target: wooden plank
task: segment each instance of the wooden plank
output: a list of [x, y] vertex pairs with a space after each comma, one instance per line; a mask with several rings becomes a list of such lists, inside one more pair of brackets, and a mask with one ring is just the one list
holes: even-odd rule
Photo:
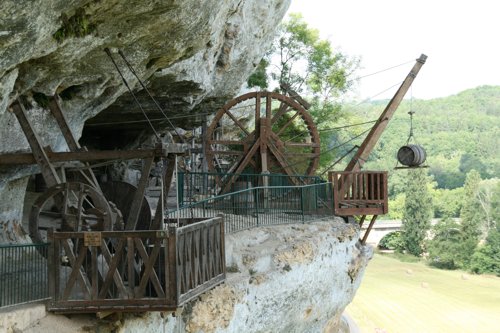
[[[72, 248], [76, 246], [74, 244], [73, 247], [70, 243], [70, 239], [57, 240], [58, 245], [58, 249], [60, 252], [60, 245], [63, 244], [63, 249], [69, 261], [72, 270], [74, 270], [77, 265], [77, 258], [73, 252]], [[77, 277], [79, 282], [85, 293], [85, 296], [90, 297], [90, 283], [82, 267], [77, 267], [78, 275]], [[75, 244], [80, 244], [78, 246], [80, 250], [79, 252], [83, 251], [82, 243], [77, 241]], [[60, 282], [60, 277], [57, 277], [58, 281], [59, 281], [58, 286]], [[66, 282], [66, 288], [68, 285], [67, 280]], [[58, 234], [54, 232], [54, 235]], [[59, 265], [59, 262], [56, 263]], [[86, 250], [84, 253], [86, 254]], [[76, 254], [80, 255], [79, 253]]]
[[65, 252], [68, 257], [70, 261], [72, 270], [69, 277], [65, 287], [62, 299], [68, 299], [70, 295], [74, 285], [77, 279], [81, 280], [83, 290], [90, 299], [91, 296], [91, 284], [88, 280], [82, 267], [83, 262], [86, 257], [87, 252], [88, 248], [84, 246], [80, 242], [80, 248], [78, 253], [78, 257], [75, 258], [72, 252], [71, 247], [68, 242], [69, 240], [64, 241], [66, 242], [62, 242]]
[[[81, 150], [81, 147], [76, 139], [73, 134], [69, 126], [66, 118], [60, 106], [57, 96], [55, 96], [51, 98], [50, 97], [48, 106], [58, 125], [68, 146], [69, 150], [74, 152]], [[92, 170], [89, 165], [85, 162], [85, 168], [79, 170], [80, 172], [92, 187], [96, 188], [100, 192], [102, 192], [100, 188], [99, 184]]]
[[336, 208], [335, 211], [335, 215], [341, 216], [362, 215], [376, 215], [383, 214], [383, 208], [381, 207], [350, 207], [346, 208], [340, 207], [342, 208]]
[[156, 262], [161, 248], [161, 244], [162, 238], [156, 238], [153, 244], [153, 249], [149, 257], [147, 253], [143, 243], [139, 238], [135, 238], [135, 244], [139, 254], [143, 260], [145, 269], [141, 278], [136, 296], [139, 298], [143, 297], [147, 285], [148, 279], [152, 283], [159, 298], [165, 298], [165, 293], [154, 268]]
[[236, 175], [231, 176], [230, 179], [226, 183], [223, 188], [223, 193], [228, 192], [229, 188], [234, 182], [240, 173], [242, 172], [249, 162], [254, 156], [257, 150], [260, 146], [260, 138], [257, 138], [252, 147], [246, 155], [236, 164], [234, 164], [238, 166], [234, 172], [230, 171], [229, 173], [233, 173]]
[[203, 293], [208, 291], [213, 288], [222, 283], [225, 281], [225, 275], [221, 274], [217, 276], [216, 276], [210, 280], [185, 293], [181, 295], [179, 299], [178, 306], [182, 306], [186, 303], [197, 297]]
[[366, 230], [362, 240], [361, 241], [361, 242], [363, 245], [366, 244], [366, 241], [377, 218], [377, 215], [373, 215], [368, 227], [367, 230]]
[[269, 124], [270, 125], [272, 113], [272, 97], [270, 92], [267, 92], [266, 95], [266, 114], [267, 124]]
[[135, 257], [134, 242], [132, 237], [127, 237], [127, 280], [129, 289], [131, 292], [133, 296], [133, 298], [136, 298], [135, 287]]
[[[110, 263], [108, 272], [101, 288], [101, 292], [98, 298], [105, 298], [106, 294], [108, 291], [112, 281], [114, 278], [116, 284], [125, 297], [129, 298], [133, 297], [133, 290], [126, 290], [120, 274], [117, 270], [118, 266], [121, 262], [123, 255], [125, 247], [126, 242], [126, 238], [122, 238], [118, 241], [118, 245], [116, 246], [114, 256], [111, 258], [111, 253], [103, 251], [105, 254], [106, 261]], [[119, 275], [119, 281], [117, 284], [115, 274]], [[107, 246], [105, 243], [104, 245], [107, 250]], [[110, 258], [112, 260], [107, 260]]]
[[297, 173], [295, 172], [291, 166], [289, 166], [281, 152], [276, 148], [272, 142], [269, 142], [268, 147], [269, 147], [271, 152], [287, 175], [290, 176], [290, 179], [294, 185], [300, 185], [296, 177], [294, 177]]
[[105, 298], [111, 285], [111, 281], [114, 280], [116, 286], [124, 298], [128, 298], [132, 296], [125, 286], [122, 277], [119, 273], [117, 269], [123, 255], [126, 242], [127, 241], [123, 238], [119, 240], [119, 241], [115, 249], [114, 255], [112, 257], [110, 252], [104, 239], [101, 240], [101, 250], [106, 262], [108, 265], [108, 271], [105, 277], [103, 277], [103, 283], [98, 298]]
[[255, 107], [255, 120], [256, 122], [261, 118], [260, 114], [261, 106], [261, 92], [257, 92], [255, 98], [256, 102]]
[[52, 304], [55, 301], [59, 299], [59, 285], [60, 267], [59, 260], [60, 247], [59, 240], [55, 240], [53, 237], [53, 228], [49, 228], [47, 232], [47, 238], [49, 243], [48, 254], [48, 273], [49, 291], [49, 295], [52, 299], [50, 303]]
[[226, 267], [225, 246], [225, 221], [223, 215], [220, 215], [219, 218], [220, 218], [218, 226], [219, 230], [218, 236], [218, 240], [220, 244], [220, 252], [222, 263], [222, 273], [225, 278], [226, 274]]
[[168, 252], [167, 250], [168, 257], [166, 270], [167, 282], [167, 299], [171, 300], [174, 303], [178, 303], [179, 297], [179, 282], [177, 278], [178, 275], [177, 270], [177, 233], [176, 228], [170, 227], [168, 229], [169, 238], [168, 236]]
[[234, 116], [228, 109], [224, 108], [223, 109], [224, 111], [233, 121], [247, 136], [250, 134], [247, 129], [243, 126], [239, 120], [234, 117]]
[[366, 218], [366, 215], [362, 215], [362, 216], [359, 222], [359, 226], [361, 229], [363, 225]]
[[[41, 140], [37, 133], [34, 130], [27, 116], [26, 111], [20, 100], [16, 100], [12, 107], [13, 112], [17, 119], [23, 131], [30, 146], [32, 153], [31, 157], [39, 166], [44, 179], [48, 187], [51, 187], [57, 184], [62, 183], [55, 169], [46, 153]], [[3, 155], [0, 161], [5, 161]]]
[[389, 212], [388, 207], [388, 176], [387, 172], [382, 173], [383, 177], [383, 214], [387, 214]]
[[81, 148], [79, 144], [73, 134], [69, 126], [65, 116], [62, 111], [58, 99], [57, 101], [57, 96], [53, 96], [55, 97], [50, 98], [48, 103], [48, 107], [52, 114], [56, 120], [66, 142], [71, 152], [72, 151], [77, 151]]
[[284, 146], [287, 147], [312, 147], [310, 148], [320, 147], [320, 144], [312, 142], [310, 143], [306, 143], [288, 142], [283, 142]]
[[[127, 220], [125, 230], [136, 230], [138, 220], [141, 210], [142, 203], [144, 199], [146, 187], [149, 181], [149, 177], [154, 161], [154, 157], [149, 158], [144, 160], [144, 165], [141, 171], [141, 177], [131, 205], [129, 215]], [[148, 226], [151, 222], [149, 220]]]
[[273, 117], [271, 121], [271, 126], [275, 124], [278, 119], [291, 110], [293, 109], [290, 107], [282, 101], [279, 108], [275, 115]]
[[91, 299], [94, 300], [98, 298], [98, 276], [99, 278], [97, 263], [97, 250], [94, 246], [89, 248], [91, 255], [91, 274], [92, 278], [91, 285]]
[[62, 313], [89, 313], [107, 310], [111, 310], [115, 312], [142, 312], [153, 311], [152, 309], [157, 309], [154, 311], [166, 310], [174, 310], [178, 307], [173, 304], [168, 303], [164, 299], [144, 298], [145, 299], [127, 300], [103, 299], [89, 301], [75, 300], [71, 300], [58, 302], [58, 306], [53, 310]]
[[[152, 238], [156, 237], [157, 231], [141, 230], [134, 231], [101, 231], [102, 238], [124, 238], [131, 237], [148, 238]], [[83, 239], [84, 231], [78, 232], [54, 232], [54, 239], [66, 239], [70, 238]]]
[[282, 133], [289, 125], [293, 123], [294, 120], [298, 117], [300, 113], [297, 111], [287, 122], [283, 127], [279, 129], [279, 131], [275, 134], [279, 137]]

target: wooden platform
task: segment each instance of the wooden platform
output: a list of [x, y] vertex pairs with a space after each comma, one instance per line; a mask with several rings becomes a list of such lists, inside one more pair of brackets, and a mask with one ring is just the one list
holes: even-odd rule
[[48, 258], [49, 262], [49, 293], [52, 298], [47, 307], [49, 311], [61, 313], [76, 313], [110, 311], [114, 312], [173, 311], [187, 302], [221, 283], [225, 280], [224, 224], [222, 216], [179, 227], [170, 227], [166, 230], [148, 231], [86, 232], [53, 232], [49, 234], [50, 245]]
[[354, 172], [329, 172], [329, 181], [333, 184], [334, 202], [334, 214], [340, 216], [347, 216], [382, 215], [388, 213], [387, 176], [387, 171], [358, 171]]

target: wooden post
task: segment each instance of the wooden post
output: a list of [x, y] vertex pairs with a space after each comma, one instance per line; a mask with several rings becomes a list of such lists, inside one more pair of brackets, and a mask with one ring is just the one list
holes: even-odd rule
[[361, 241], [361, 242], [363, 245], [366, 244], [366, 241], [373, 226], [377, 218], [377, 215], [373, 215], [368, 227]]
[[59, 299], [58, 290], [59, 286], [58, 279], [56, 276], [59, 277], [59, 271], [58, 273], [59, 263], [55, 259], [56, 253], [59, 253], [59, 243], [56, 244], [57, 241], [54, 238], [54, 229], [50, 227], [47, 231], [47, 239], [49, 243], [47, 263], [48, 265], [48, 273], [49, 291], [49, 295], [51, 298], [50, 304], [53, 306], [55, 302]]
[[167, 285], [168, 297], [173, 303], [177, 305], [179, 300], [180, 294], [180, 283], [177, 272], [177, 227], [168, 227], [168, 254], [167, 267], [166, 272], [168, 272]]
[[136, 230], [137, 223], [140, 212], [140, 209], [144, 198], [145, 190], [149, 180], [149, 176], [152, 166], [154, 162], [154, 158], [152, 157], [145, 160], [140, 179], [137, 190], [134, 196], [131, 206], [130, 211], [126, 225], [125, 230]]

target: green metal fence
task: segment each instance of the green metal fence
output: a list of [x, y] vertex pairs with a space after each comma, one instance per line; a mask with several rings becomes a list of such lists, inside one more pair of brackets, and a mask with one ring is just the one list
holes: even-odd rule
[[[261, 186], [273, 187], [294, 186], [299, 185], [318, 184], [322, 182], [321, 178], [317, 176], [308, 176], [298, 175], [290, 176], [282, 174], [250, 174], [246, 173], [242, 174], [210, 173], [192, 172], [194, 173], [179, 172], [177, 177], [178, 183], [178, 197], [180, 206], [188, 205], [192, 203], [217, 196], [226, 193], [235, 192]], [[223, 191], [224, 184], [231, 178], [235, 178], [236, 180], [227, 191]]]
[[299, 186], [254, 187], [207, 199], [187, 205], [179, 209], [168, 212], [168, 222], [172, 222], [213, 217], [224, 213], [225, 221], [225, 231], [229, 233], [260, 226], [294, 223], [302, 223], [328, 216], [333, 214], [331, 182], [318, 184]]
[[15, 305], [41, 300], [49, 298], [47, 279], [47, 259], [48, 243], [42, 244], [0, 245], [0, 308]]

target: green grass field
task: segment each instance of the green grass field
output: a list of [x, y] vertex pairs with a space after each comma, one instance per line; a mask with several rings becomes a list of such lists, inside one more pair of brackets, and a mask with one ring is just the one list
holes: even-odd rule
[[490, 333], [500, 332], [500, 278], [488, 275], [472, 275], [459, 271], [449, 271], [434, 269], [422, 263], [406, 263], [385, 255], [376, 254], [368, 266], [364, 278], [353, 302], [347, 307], [347, 313], [353, 318], [362, 333], [430, 332], [449, 333], [461, 332]]

